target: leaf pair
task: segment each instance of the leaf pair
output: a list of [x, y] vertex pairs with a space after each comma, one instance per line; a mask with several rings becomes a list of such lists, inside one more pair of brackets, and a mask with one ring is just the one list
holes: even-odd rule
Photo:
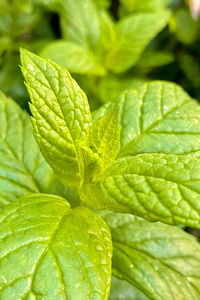
[[200, 145], [199, 141], [200, 127], [199, 117], [200, 111], [199, 105], [193, 100], [180, 88], [170, 83], [158, 82], [150, 83], [124, 93], [117, 105], [109, 103], [93, 115], [94, 124], [92, 125], [90, 110], [86, 97], [66, 70], [49, 61], [38, 57], [23, 50], [22, 55], [23, 72], [27, 82], [32, 102], [33, 123], [37, 140], [44, 156], [62, 182], [68, 186], [79, 187], [81, 199], [96, 208], [112, 210], [136, 214], [151, 221], [160, 221], [170, 224], [186, 224], [193, 227], [200, 228], [200, 199], [199, 180], [200, 168], [199, 155]]
[[49, 44], [44, 48], [41, 54], [53, 60], [67, 68], [71, 72], [83, 74], [90, 74], [104, 76], [108, 70], [116, 73], [120, 73], [127, 70], [136, 63], [143, 50], [155, 35], [165, 27], [169, 19], [170, 14], [165, 8], [157, 12], [143, 12], [123, 18], [116, 24], [105, 10], [99, 9], [96, 1], [90, 0], [85, 1], [63, 0], [61, 3], [60, 14], [64, 40], [57, 41]]

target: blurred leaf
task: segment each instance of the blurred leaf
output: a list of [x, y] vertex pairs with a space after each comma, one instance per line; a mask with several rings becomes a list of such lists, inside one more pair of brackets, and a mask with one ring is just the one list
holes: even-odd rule
[[109, 300], [146, 300], [150, 299], [146, 296], [140, 291], [135, 287], [128, 282], [124, 280], [121, 280], [117, 278], [114, 276], [112, 276], [111, 286], [110, 297], [109, 295]]
[[131, 88], [135, 88], [144, 83], [145, 79], [139, 78], [128, 77], [124, 76], [109, 75], [103, 78], [102, 78], [96, 90], [96, 92], [100, 98], [102, 102], [116, 101], [120, 94], [125, 90]]
[[151, 40], [167, 25], [169, 17], [170, 16], [168, 11], [163, 11], [158, 13], [141, 13], [136, 15], [132, 15], [122, 19], [116, 26], [116, 40], [108, 54], [106, 61], [106, 66], [111, 70], [116, 73], [124, 72], [136, 63], [139, 57], [144, 49]]
[[189, 9], [184, 8], [180, 8], [170, 21], [170, 27], [171, 31], [175, 33], [177, 39], [184, 44], [189, 44], [193, 43], [196, 39], [200, 31], [199, 29], [200, 27], [200, 22], [193, 19], [188, 10]]
[[51, 59], [62, 66], [67, 68], [70, 72], [75, 73], [84, 74], [105, 75], [106, 71], [105, 70], [98, 61], [94, 54], [87, 48], [82, 45], [75, 43], [61, 40], [59, 41], [55, 41], [49, 44], [41, 51], [41, 55]]
[[146, 49], [143, 53], [138, 62], [137, 65], [138, 66], [142, 68], [147, 69], [165, 65], [170, 63], [173, 62], [174, 58], [174, 56], [172, 53], [165, 51], [158, 51], [150, 49]]
[[64, 39], [65, 37], [69, 41], [75, 42], [87, 47], [91, 47], [95, 46], [98, 40], [100, 33], [100, 25], [98, 13], [97, 9], [92, 0], [62, 0], [62, 8], [60, 12], [61, 18], [61, 26]]

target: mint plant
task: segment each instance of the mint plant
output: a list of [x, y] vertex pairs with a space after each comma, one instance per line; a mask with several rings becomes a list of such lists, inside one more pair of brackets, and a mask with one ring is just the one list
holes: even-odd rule
[[123, 93], [117, 102], [110, 102], [92, 114], [85, 94], [66, 69], [49, 60], [38, 56], [21, 48], [21, 67], [31, 101], [30, 108], [32, 115], [31, 119], [16, 103], [1, 93], [0, 98], [0, 113], [1, 135], [0, 160], [0, 296], [1, 300], [32, 299], [145, 299], [200, 299], [200, 246], [195, 238], [181, 229], [179, 225], [200, 229], [200, 191], [199, 186], [200, 176], [199, 145], [200, 125], [200, 105], [178, 86], [174, 84], [160, 81], [146, 83], [135, 89], [131, 89]]
[[[173, 55], [166, 51], [148, 49], [144, 51], [146, 47], [158, 33], [164, 29], [168, 23], [170, 16], [170, 11], [166, 6], [172, 1], [157, 1], [155, 5], [155, 0], [142, 1], [143, 5], [136, 4], [137, 1], [121, 1], [117, 21], [113, 16], [108, 9], [111, 4], [109, 1], [85, 0], [62, 0], [58, 6], [57, 11], [59, 15], [62, 34], [62, 38], [48, 43], [40, 52], [41, 55], [51, 59], [65, 67], [76, 76], [78, 82], [87, 92], [94, 107], [96, 102], [107, 102], [115, 99], [117, 95], [116, 90], [121, 92], [125, 89], [136, 86], [144, 80], [144, 72], [138, 76], [132, 71], [132, 67], [138, 67], [146, 70], [146, 60], [144, 63], [144, 56], [151, 68], [156, 62], [159, 66], [167, 64], [173, 61]], [[135, 10], [124, 9], [128, 7], [135, 7]], [[130, 77], [129, 71], [133, 73]], [[115, 89], [112, 88], [115, 84]], [[109, 93], [109, 98], [106, 94]]]

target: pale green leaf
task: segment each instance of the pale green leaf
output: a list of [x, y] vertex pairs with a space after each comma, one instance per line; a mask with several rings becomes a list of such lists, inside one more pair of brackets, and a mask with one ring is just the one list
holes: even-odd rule
[[93, 1], [94, 0], [62, 0], [62, 8], [60, 12], [61, 18], [61, 25], [63, 37], [69, 41], [75, 42], [80, 44], [89, 48], [93, 47], [96, 45], [100, 35], [100, 23], [99, 18], [98, 11]]
[[140, 13], [123, 18], [116, 26], [116, 40], [109, 52], [106, 59], [106, 66], [111, 70], [116, 73], [125, 71], [135, 64], [139, 58], [142, 52], [149, 42], [167, 25], [170, 15], [168, 11], [164, 10], [157, 13]]
[[63, 195], [64, 191], [63, 187], [55, 177], [52, 170], [43, 158], [33, 135], [31, 122], [28, 114], [24, 111], [11, 99], [0, 93], [0, 208], [17, 198], [31, 192], [48, 192]]
[[114, 276], [112, 278], [111, 289], [110, 293], [109, 300], [150, 300], [145, 295], [134, 286], [128, 282], [124, 280], [120, 280]]
[[142, 219], [129, 215], [115, 214], [109, 213], [105, 218], [111, 230], [113, 245], [113, 272], [117, 274], [131, 283], [146, 294], [150, 299], [161, 300], [172, 299], [177, 300], [200, 299], [200, 246], [195, 238], [178, 228], [165, 225], [161, 223], [150, 223]]
[[94, 123], [92, 129], [91, 127], [90, 142], [89, 140], [90, 146], [94, 152], [98, 153], [99, 156], [102, 161], [103, 165], [106, 167], [112, 163], [115, 159], [117, 155], [119, 150], [120, 140], [119, 117], [119, 114], [118, 107], [114, 108], [116, 109], [110, 111], [95, 122]]
[[79, 44], [63, 40], [51, 42], [45, 46], [45, 48], [41, 51], [41, 55], [53, 60], [57, 63], [66, 68], [72, 73], [85, 74], [101, 75], [105, 75], [106, 72], [104, 68], [100, 63], [93, 53], [87, 48]]
[[176, 155], [164, 154], [141, 154], [131, 157], [126, 157], [116, 161], [107, 169], [105, 173], [98, 177], [96, 181], [84, 185], [81, 194], [82, 199], [91, 205], [100, 209], [109, 209], [118, 212], [125, 212], [137, 215], [151, 221], [161, 221], [168, 224], [184, 224], [193, 227], [200, 228], [200, 160], [196, 158], [186, 157]]
[[109, 230], [104, 221], [96, 214], [87, 208], [81, 207], [71, 210], [67, 201], [59, 197], [45, 194], [32, 194], [18, 200], [4, 209], [0, 216], [0, 297], [2, 300], [31, 299], [52, 299], [57, 300], [66, 299], [70, 300], [79, 299], [97, 299], [107, 300], [109, 292], [111, 277], [111, 262], [112, 248]]
[[78, 146], [79, 142], [84, 140], [89, 127], [91, 124], [91, 115], [87, 97], [70, 75], [68, 71], [50, 60], [41, 58], [25, 50], [21, 50], [22, 71], [25, 78], [28, 90], [32, 103], [30, 107], [33, 115], [33, 123], [35, 136], [42, 152], [45, 158], [61, 181], [67, 186], [79, 186], [82, 181], [82, 169]]

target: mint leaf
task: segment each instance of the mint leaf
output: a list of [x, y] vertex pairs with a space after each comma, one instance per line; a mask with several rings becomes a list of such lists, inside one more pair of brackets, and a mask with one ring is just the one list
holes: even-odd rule
[[2, 93], [0, 91], [0, 172], [0, 208], [17, 198], [31, 192], [48, 192], [63, 195], [63, 187], [55, 177], [52, 170], [45, 161], [40, 152], [32, 132], [32, 126], [28, 114], [19, 107], [12, 99], [8, 98]]
[[71, 300], [78, 299], [107, 299], [109, 294], [111, 274], [111, 254], [112, 248], [109, 230], [105, 223], [98, 215], [86, 208], [81, 207], [71, 210], [67, 201], [59, 197], [45, 194], [33, 194], [18, 200], [4, 209], [0, 216], [0, 296], [2, 300], [13, 299], [31, 298], [52, 299], [67, 299]]
[[120, 1], [124, 6], [127, 10], [129, 12], [148, 11], [152, 12], [155, 11], [159, 11], [165, 9], [168, 4], [171, 4], [169, 3], [173, 1], [171, 0], [145, 0], [141, 1], [131, 0], [120, 0]]
[[[108, 75], [102, 78], [95, 90], [96, 94], [101, 100], [102, 102], [106, 103], [112, 101], [118, 101], [119, 97], [119, 95], [123, 92], [128, 89], [135, 88], [146, 82], [143, 78], [138, 78], [126, 76], [120, 76], [108, 74]], [[96, 113], [97, 112], [93, 113], [96, 114]]]
[[77, 1], [71, 0], [62, 0], [62, 8], [60, 12], [61, 18], [61, 25], [63, 37], [69, 41], [75, 42], [87, 47], [90, 48], [94, 47], [97, 43], [100, 33], [100, 25], [98, 13], [96, 6], [92, 0], [81, 0]]
[[22, 49], [21, 54], [22, 69], [28, 90], [32, 103], [30, 107], [33, 115], [33, 120], [34, 131], [37, 141], [44, 156], [58, 177], [65, 185], [75, 187], [80, 185], [82, 181], [82, 173], [83, 173], [79, 151], [78, 144], [85, 139], [86, 134], [91, 124], [91, 115], [89, 106], [86, 95], [84, 93], [66, 70], [53, 62], [42, 58]]
[[129, 215], [108, 213], [105, 218], [111, 230], [113, 245], [113, 272], [121, 278], [125, 279], [134, 285], [144, 293], [151, 299], [186, 299], [199, 299], [200, 295], [200, 247], [195, 238], [178, 228], [165, 225], [161, 223], [150, 223], [142, 219]]
[[95, 122], [94, 123], [92, 129], [91, 127], [90, 141], [90, 145], [94, 152], [98, 153], [99, 156], [102, 161], [103, 165], [106, 166], [110, 165], [115, 159], [118, 153], [120, 142], [119, 116], [118, 106], [113, 110], [112, 110], [100, 118]]
[[188, 9], [184, 7], [180, 8], [182, 9], [177, 10], [176, 14], [173, 17], [170, 23], [171, 27], [171, 31], [175, 33], [177, 40], [184, 44], [188, 45], [194, 43], [194, 41], [198, 38], [199, 30], [199, 21], [193, 19], [193, 18]]
[[114, 42], [115, 42], [116, 36], [115, 24], [113, 19], [112, 18], [106, 11], [103, 10], [99, 12], [100, 26], [100, 35], [99, 39], [100, 49], [103, 48], [105, 53], [103, 53], [102, 61], [103, 60], [104, 62], [104, 56], [111, 47]]
[[174, 61], [174, 57], [173, 54], [167, 51], [157, 51], [150, 49], [147, 48], [143, 53], [139, 60], [137, 64], [139, 67], [149, 71], [149, 69], [160, 66], [166, 65], [173, 62]]
[[85, 74], [101, 75], [105, 75], [105, 70], [93, 53], [87, 48], [79, 44], [62, 40], [56, 41], [50, 43], [46, 45], [44, 49], [42, 50], [41, 55], [51, 59], [62, 66], [67, 68], [70, 72], [74, 73]]
[[[200, 152], [200, 105], [195, 101], [180, 87], [175, 84], [159, 81], [144, 84], [135, 89], [124, 92], [119, 101], [119, 107], [121, 130], [120, 134], [121, 138], [121, 148], [119, 156], [134, 155], [141, 153], [163, 153], [187, 155], [198, 157]], [[112, 109], [113, 104], [110, 103], [100, 109], [94, 116], [96, 119], [105, 113]]]
[[135, 287], [128, 282], [124, 280], [120, 280], [114, 276], [112, 278], [111, 289], [110, 293], [109, 300], [148, 300], [151, 298], [148, 298], [140, 291]]
[[81, 194], [82, 199], [95, 207], [102, 209], [107, 209], [135, 214], [141, 216], [150, 221], [161, 221], [170, 224], [184, 224], [193, 227], [200, 228], [200, 163], [199, 159], [166, 154], [141, 154], [136, 156], [123, 158], [116, 161], [96, 181], [84, 185]]
[[166, 26], [170, 15], [169, 15], [168, 11], [163, 10], [158, 13], [139, 13], [136, 15], [132, 15], [122, 19], [116, 26], [116, 38], [115, 42], [109, 52], [106, 59], [106, 66], [112, 71], [116, 73], [124, 72], [136, 63], [139, 57], [144, 49], [147, 45], [156, 35], [160, 31]]

